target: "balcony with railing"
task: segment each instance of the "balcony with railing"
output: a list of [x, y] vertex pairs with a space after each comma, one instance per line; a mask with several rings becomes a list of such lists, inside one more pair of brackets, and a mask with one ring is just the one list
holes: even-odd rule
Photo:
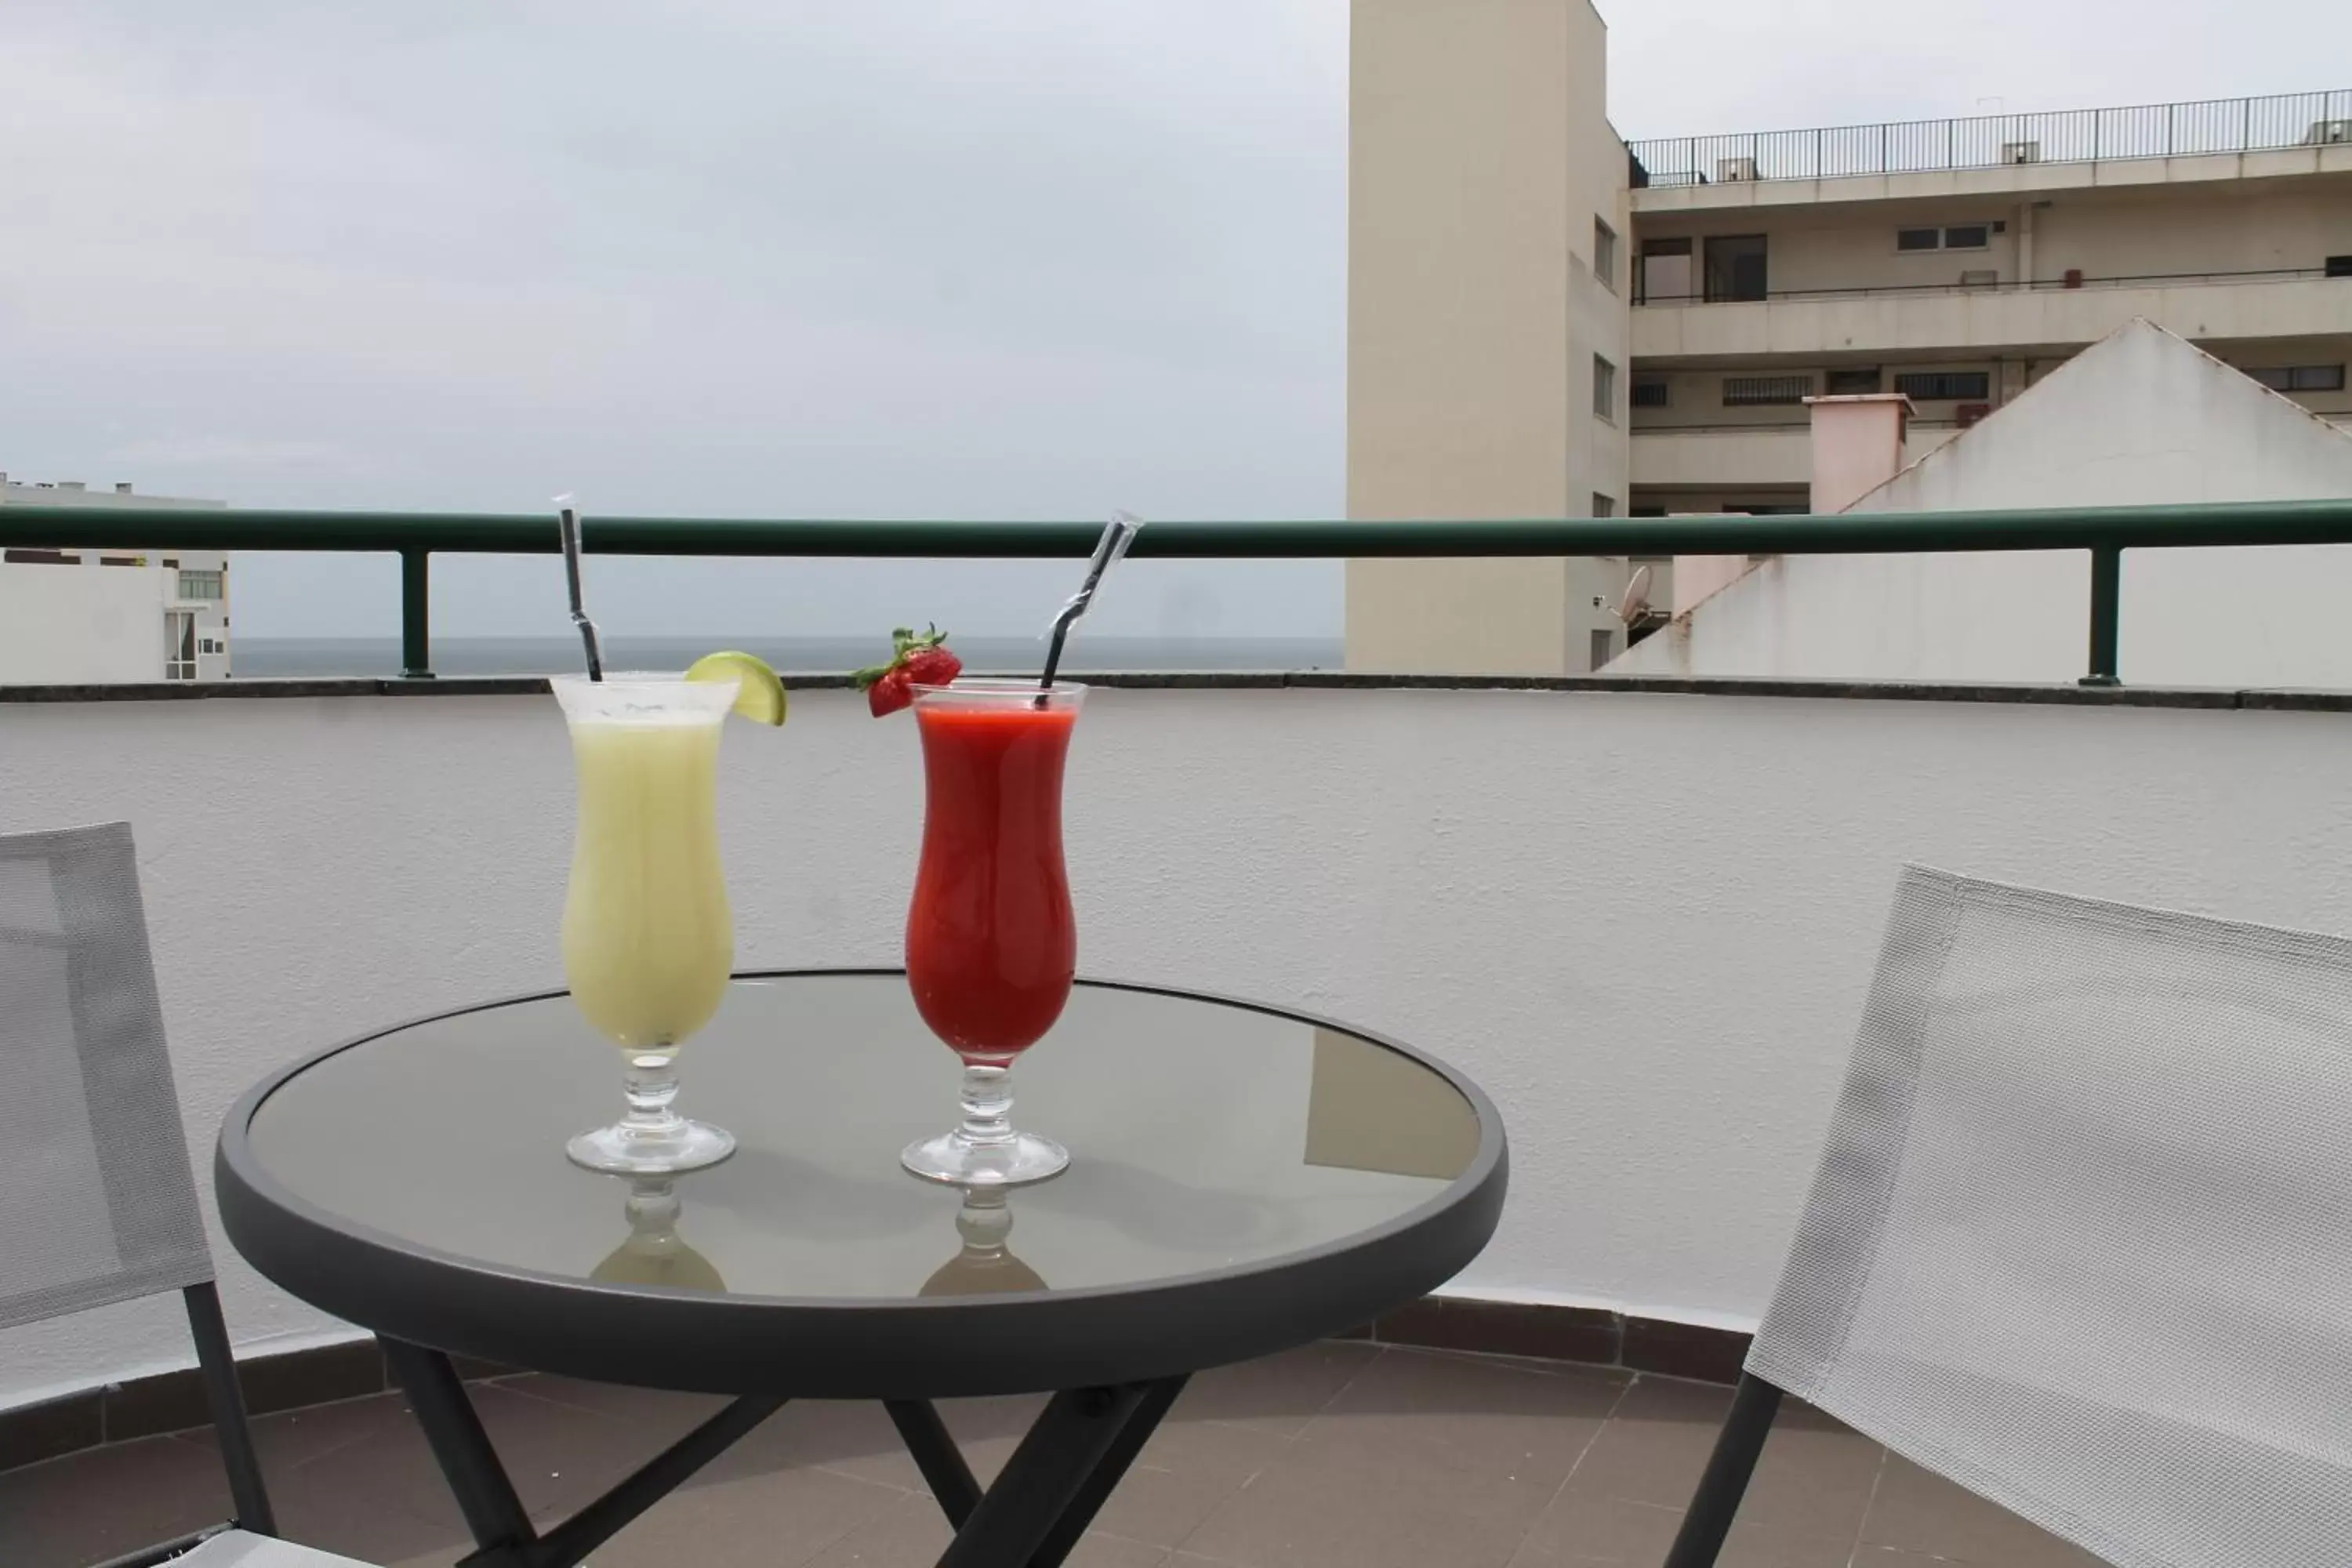
[[[1601, 1542], [1622, 1562], [1658, 1563], [1729, 1398], [1718, 1386], [1777, 1279], [1834, 1102], [1897, 867], [1915, 859], [2082, 891], [2329, 930], [2352, 928], [2342, 780], [2352, 773], [2351, 698], [2309, 693], [1263, 674], [1108, 679], [1072, 752], [1067, 826], [1085, 973], [1287, 1002], [1413, 1039], [1487, 1087], [1511, 1129], [1515, 1177], [1500, 1234], [1438, 1311], [1196, 1384], [1071, 1563], [1567, 1565]], [[299, 1053], [378, 1024], [562, 982], [556, 931], [569, 852], [570, 762], [562, 720], [540, 680], [404, 679], [0, 692], [0, 826], [132, 821], [184, 1118], [202, 1143], [246, 1087]], [[720, 806], [740, 964], [819, 968], [896, 962], [923, 802], [914, 738], [827, 674], [798, 680], [787, 727], [727, 742]], [[1998, 549], [2095, 553], [2092, 671], [2113, 676], [2120, 552], [2185, 545], [2352, 542], [2352, 503], [1946, 517], [1152, 526], [1137, 554], [1242, 557]], [[0, 1414], [40, 1396], [119, 1412], [114, 1444], [0, 1475], [0, 1527], [11, 1563], [87, 1564], [205, 1511], [218, 1487], [214, 1453], [153, 1390], [186, 1355], [169, 1313], [110, 1310], [68, 1332], [0, 1332]], [[598, 1563], [787, 1562], [819, 1568], [933, 1561], [947, 1528], [877, 1411], [798, 1404], [597, 1554]], [[465, 1532], [371, 1346], [266, 1285], [215, 1237], [229, 1318], [247, 1355], [301, 1350], [341, 1404], [264, 1417], [263, 1455], [289, 1534], [399, 1566], [455, 1560]], [[1735, 1537], [1789, 1563], [1844, 1563], [1860, 1552], [2051, 1567], [2087, 1562], [1822, 1418], [1795, 1414]], [[485, 1369], [476, 1394], [538, 1512], [567, 1509], [709, 1413], [708, 1401]], [[211, 513], [138, 518], [151, 544], [371, 551], [400, 557], [413, 673], [429, 671], [428, 563], [436, 552], [549, 552], [545, 519]], [[593, 543], [635, 553], [1081, 556], [1093, 525], [793, 523], [607, 519]], [[949, 1412], [984, 1479], [1005, 1458], [1034, 1402], [997, 1399]], [[1485, 1344], [1549, 1360], [1465, 1360], [1464, 1322], [1511, 1326]], [[82, 545], [104, 521], [0, 518]]]
[[2352, 89], [2151, 105], [1643, 140], [1627, 143], [1636, 189], [1931, 174], [2042, 164], [2102, 163], [2352, 147]]
[[[1812, 478], [1811, 432], [1809, 421], [1801, 416], [1777, 420], [1700, 421], [1662, 413], [1646, 420], [1637, 416], [1629, 428], [1629, 482], [1638, 489], [1718, 489], [1747, 487], [1804, 487]], [[1908, 419], [1903, 460], [1912, 463], [1958, 437], [1964, 427], [1953, 417]]]
[[2352, 276], [2313, 268], [2105, 277], [1763, 291], [1760, 297], [1645, 296], [1631, 321], [1631, 350], [1638, 360], [1735, 360], [1741, 356], [1871, 353], [1929, 356], [1958, 351], [2064, 350], [2096, 342], [2135, 319], [2146, 319], [2196, 342], [2220, 342], [2352, 334]]

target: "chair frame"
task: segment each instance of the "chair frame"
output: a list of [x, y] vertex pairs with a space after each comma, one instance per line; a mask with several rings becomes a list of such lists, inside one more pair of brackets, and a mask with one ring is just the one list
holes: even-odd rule
[[1713, 1568], [1727, 1538], [1784, 1396], [1782, 1389], [1751, 1373], [1742, 1373], [1732, 1405], [1664, 1568]]
[[[205, 1278], [180, 1288], [211, 1422], [217, 1434], [233, 1506], [232, 1519], [114, 1559], [102, 1568], [139, 1568], [175, 1557], [210, 1538], [234, 1529], [277, 1538], [275, 1514], [267, 1494], [216, 1285], [211, 1274], [208, 1245]], [[105, 833], [120, 828], [121, 848], [130, 852], [129, 825], [101, 824], [88, 829], [63, 829], [64, 834]], [[183, 1160], [188, 1156], [184, 1127], [179, 1131]], [[47, 837], [53, 835], [37, 832], [8, 837]], [[142, 1300], [145, 1295], [118, 1299]]]

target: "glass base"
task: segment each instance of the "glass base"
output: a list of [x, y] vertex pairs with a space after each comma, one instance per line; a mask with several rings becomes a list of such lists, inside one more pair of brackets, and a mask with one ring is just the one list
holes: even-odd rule
[[910, 1173], [934, 1182], [969, 1187], [1006, 1187], [1041, 1183], [1061, 1173], [1070, 1163], [1069, 1151], [1052, 1140], [1019, 1131], [1000, 1139], [978, 1142], [959, 1130], [909, 1145], [901, 1154], [901, 1164]]
[[735, 1153], [737, 1144], [733, 1134], [707, 1123], [681, 1118], [669, 1118], [657, 1132], [625, 1121], [580, 1134], [567, 1142], [566, 1153], [573, 1163], [593, 1171], [626, 1175], [650, 1175], [689, 1172], [718, 1164]]

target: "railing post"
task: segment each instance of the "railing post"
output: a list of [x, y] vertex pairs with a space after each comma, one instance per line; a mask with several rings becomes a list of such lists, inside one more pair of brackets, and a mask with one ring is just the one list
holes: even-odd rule
[[2094, 547], [2091, 557], [2091, 585], [2089, 613], [2089, 673], [2081, 680], [2081, 685], [2107, 687], [2120, 684], [2118, 666], [2121, 548], [2116, 546]]
[[429, 648], [429, 552], [423, 549], [401, 550], [403, 679], [433, 679]]

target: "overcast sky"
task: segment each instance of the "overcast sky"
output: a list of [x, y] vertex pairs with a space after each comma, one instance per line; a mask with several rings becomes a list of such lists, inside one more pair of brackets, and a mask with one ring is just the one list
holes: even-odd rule
[[[533, 510], [570, 489], [594, 512], [933, 517], [1336, 516], [1342, 510], [1347, 0], [6, 0], [0, 4], [0, 466], [21, 479], [77, 479], [259, 505]], [[2320, 0], [1986, 0], [1930, 8], [1860, 0], [1622, 0], [1612, 7], [1612, 113], [1630, 137], [2344, 87], [2352, 77], [2352, 5]], [[608, 631], [838, 633], [929, 617], [975, 632], [1029, 632], [1067, 589], [1070, 565], [653, 562], [604, 562], [592, 582]], [[1137, 634], [1336, 634], [1340, 616], [1336, 567], [1129, 564], [1104, 598], [1097, 629]], [[388, 562], [239, 557], [234, 628], [244, 636], [394, 633], [397, 595]], [[564, 630], [551, 562], [437, 563], [436, 627], [445, 634]]]

